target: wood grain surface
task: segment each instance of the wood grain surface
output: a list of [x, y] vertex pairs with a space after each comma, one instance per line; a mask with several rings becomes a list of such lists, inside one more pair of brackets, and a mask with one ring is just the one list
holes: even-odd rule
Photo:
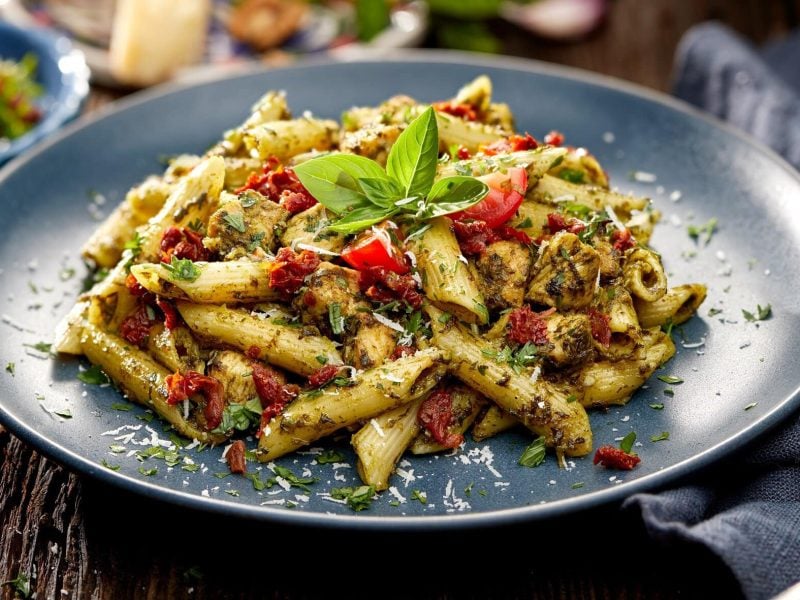
[[[37, 599], [103, 598], [120, 599], [198, 598], [262, 598], [288, 600], [311, 598], [542, 598], [546, 599], [735, 598], [740, 594], [724, 567], [698, 547], [673, 552], [650, 541], [641, 530], [635, 517], [614, 507], [546, 524], [432, 536], [378, 535], [260, 526], [179, 509], [118, 491], [71, 473], [37, 453], [0, 427], [0, 583], [26, 573]], [[674, 49], [684, 31], [695, 23], [714, 17], [727, 23], [757, 43], [779, 36], [798, 24], [800, 0], [617, 0], [604, 27], [581, 43], [567, 45], [535, 40], [499, 23], [491, 26], [502, 34], [507, 52], [575, 66], [628, 79], [657, 89], [668, 90]], [[86, 110], [92, 111], [114, 99], [117, 93], [94, 89]], [[1, 586], [0, 600], [16, 596], [11, 585]]]

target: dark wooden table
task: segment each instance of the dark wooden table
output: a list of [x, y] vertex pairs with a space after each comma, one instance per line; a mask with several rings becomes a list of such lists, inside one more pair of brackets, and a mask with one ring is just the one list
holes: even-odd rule
[[[646, 538], [634, 515], [622, 513], [615, 507], [547, 524], [437, 536], [375, 535], [256, 526], [166, 506], [112, 489], [65, 470], [16, 439], [0, 426], [0, 582], [14, 578], [21, 572], [33, 576], [32, 587], [38, 599], [99, 598], [267, 598], [295, 600], [320, 597], [411, 598], [736, 598], [739, 593], [726, 570], [699, 547], [670, 552]], [[674, 50], [682, 34], [693, 24], [710, 18], [724, 21], [758, 44], [798, 26], [800, 0], [616, 0], [606, 26], [585, 41], [567, 46], [533, 39], [497, 22], [490, 26], [503, 37], [506, 52], [576, 66], [631, 80], [657, 89], [668, 90]], [[115, 98], [117, 93], [95, 89], [87, 109], [91, 111]], [[0, 600], [15, 597], [11, 586], [2, 586]]]

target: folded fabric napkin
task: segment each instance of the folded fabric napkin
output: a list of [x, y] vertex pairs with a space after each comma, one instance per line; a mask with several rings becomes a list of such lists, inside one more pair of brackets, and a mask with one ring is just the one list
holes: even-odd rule
[[[653, 494], [637, 494], [626, 500], [625, 509], [640, 511], [646, 530], [655, 539], [672, 545], [699, 544], [706, 547], [726, 564], [738, 581], [745, 597], [756, 600], [772, 598], [800, 579], [800, 417], [796, 415], [787, 423], [718, 468], [705, 473], [701, 482]], [[800, 32], [760, 51], [717, 22], [696, 26], [686, 34], [677, 51], [674, 92], [679, 97], [748, 132], [775, 150], [800, 170]]]

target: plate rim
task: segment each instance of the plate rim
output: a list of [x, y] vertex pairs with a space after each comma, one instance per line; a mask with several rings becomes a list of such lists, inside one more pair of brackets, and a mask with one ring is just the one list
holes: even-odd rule
[[[541, 504], [532, 504], [485, 512], [422, 516], [372, 516], [364, 514], [343, 515], [315, 512], [295, 512], [255, 505], [239, 504], [222, 499], [208, 498], [158, 485], [109, 470], [36, 431], [14, 415], [0, 398], [0, 423], [21, 440], [49, 458], [78, 474], [84, 474], [114, 487], [181, 506], [230, 517], [251, 519], [285, 525], [341, 529], [382, 531], [461, 530], [535, 522], [618, 503], [633, 494], [655, 490], [702, 471], [748, 445], [786, 419], [800, 407], [800, 381], [795, 388], [772, 409], [733, 435], [687, 459], [656, 472], [619, 485], [578, 496]], [[0, 190], [9, 177], [35, 158], [74, 133], [136, 106], [182, 90], [260, 74], [348, 64], [402, 63], [440, 63], [516, 70], [521, 72], [552, 76], [623, 92], [666, 107], [725, 131], [742, 141], [784, 170], [800, 186], [800, 173], [772, 149], [744, 132], [680, 100], [637, 84], [581, 69], [515, 57], [487, 57], [464, 52], [418, 49], [401, 51], [390, 57], [381, 56], [373, 58], [311, 57], [281, 68], [248, 65], [237, 69], [205, 73], [188, 81], [172, 82], [134, 93], [72, 123], [31, 151], [0, 168]]]

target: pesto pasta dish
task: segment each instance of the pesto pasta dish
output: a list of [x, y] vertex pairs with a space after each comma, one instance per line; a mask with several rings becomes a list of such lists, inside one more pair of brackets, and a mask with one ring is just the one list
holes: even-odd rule
[[[333, 435], [350, 439], [367, 494], [385, 489], [401, 456], [458, 450], [467, 434], [479, 442], [515, 426], [528, 429], [532, 445], [520, 449], [523, 464], [536, 464], [550, 448], [559, 461], [593, 454], [588, 409], [624, 404], [675, 351], [669, 329], [693, 316], [707, 292], [699, 282], [669, 286], [659, 254], [648, 246], [658, 215], [647, 199], [616, 192], [593, 154], [567, 145], [555, 130], [540, 139], [515, 130], [511, 108], [492, 99], [492, 82], [483, 75], [459, 89], [453, 98], [425, 104], [401, 94], [375, 106], [350, 108], [336, 121], [291, 113], [284, 92], [268, 92], [255, 104], [249, 117], [201, 156], [174, 156], [163, 174], [136, 185], [84, 245], [82, 254], [97, 270], [96, 280], [58, 327], [55, 346], [60, 353], [85, 356], [102, 370], [127, 397], [150, 408], [185, 438], [225, 446], [224, 456], [232, 473], [246, 473], [249, 460], [269, 462]], [[629, 446], [594, 449], [594, 461], [607, 468], [632, 469], [640, 460]]]

